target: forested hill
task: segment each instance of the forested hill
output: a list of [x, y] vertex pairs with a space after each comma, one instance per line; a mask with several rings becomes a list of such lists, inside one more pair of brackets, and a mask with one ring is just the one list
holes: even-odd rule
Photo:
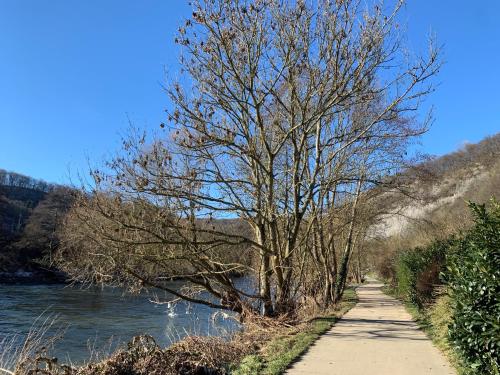
[[39, 265], [38, 260], [44, 257], [50, 257], [51, 253], [57, 246], [56, 230], [62, 218], [72, 203], [72, 190], [66, 187], [52, 184], [16, 173], [0, 169], [0, 280], [9, 277], [27, 277], [32, 273], [39, 275], [47, 273], [44, 266]]

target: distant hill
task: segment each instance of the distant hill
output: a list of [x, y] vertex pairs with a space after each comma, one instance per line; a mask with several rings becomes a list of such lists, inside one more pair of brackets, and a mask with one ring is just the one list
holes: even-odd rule
[[0, 169], [0, 271], [5, 279], [7, 274], [17, 273], [18, 275], [45, 272], [45, 267], [41, 266], [38, 260], [44, 257], [50, 257], [51, 252], [57, 247], [57, 242], [56, 230], [62, 218], [69, 208], [73, 199], [73, 191], [67, 187], [51, 184], [16, 173]]
[[493, 196], [500, 198], [500, 133], [487, 138], [476, 144], [467, 144], [459, 150], [449, 154], [429, 160], [417, 167], [413, 179], [409, 184], [410, 197], [394, 194], [384, 197], [387, 201], [388, 213], [385, 219], [375, 227], [373, 233], [379, 236], [384, 237], [395, 235], [403, 235], [419, 226], [427, 228], [437, 225], [441, 231], [444, 225], [450, 227], [447, 231], [456, 229], [458, 225], [457, 220], [464, 220], [460, 224], [465, 225], [469, 220], [465, 217], [469, 211], [466, 209], [467, 201], [485, 202]]
[[382, 206], [386, 214], [378, 224], [372, 226], [370, 233], [373, 240], [370, 245], [375, 258], [386, 258], [399, 249], [423, 246], [435, 239], [444, 238], [468, 228], [471, 224], [470, 211], [467, 207], [468, 201], [485, 204], [492, 197], [500, 198], [500, 133], [489, 137], [476, 144], [466, 144], [460, 149], [444, 156], [433, 158], [417, 166], [414, 170], [409, 172], [408, 192], [411, 197], [402, 194], [388, 193], [383, 200]]

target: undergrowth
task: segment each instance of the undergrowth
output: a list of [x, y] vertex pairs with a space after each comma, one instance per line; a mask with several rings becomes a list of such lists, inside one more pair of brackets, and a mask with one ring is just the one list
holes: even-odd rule
[[488, 204], [468, 203], [474, 220], [474, 226], [446, 240], [436, 241], [424, 248], [415, 248], [402, 251], [392, 260], [390, 286], [386, 291], [406, 302], [409, 311], [425, 331], [442, 350], [446, 352], [461, 374], [481, 375], [485, 374], [500, 375], [500, 203], [493, 198]]
[[343, 315], [356, 304], [357, 299], [355, 291], [353, 287], [346, 289], [343, 300], [331, 314], [316, 318], [307, 324], [301, 329], [291, 334], [283, 334], [273, 339], [262, 347], [259, 353], [250, 355], [244, 357], [240, 364], [234, 367], [231, 374], [238, 375], [276, 375], [281, 374], [309, 348], [320, 336], [331, 328], [338, 320]]

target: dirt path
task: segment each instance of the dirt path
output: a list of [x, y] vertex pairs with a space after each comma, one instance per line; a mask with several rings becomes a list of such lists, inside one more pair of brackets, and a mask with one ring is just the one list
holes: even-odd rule
[[358, 288], [359, 303], [350, 311], [328, 332], [319, 339], [301, 359], [286, 373], [292, 375], [306, 374], [325, 375], [420, 375], [424, 374], [439, 375], [456, 374], [444, 357], [419, 328], [401, 304], [395, 299], [384, 294], [381, 290], [382, 284], [373, 281]]

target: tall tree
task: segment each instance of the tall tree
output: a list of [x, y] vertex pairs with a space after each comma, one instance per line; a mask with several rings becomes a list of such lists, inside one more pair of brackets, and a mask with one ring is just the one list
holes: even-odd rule
[[[108, 282], [125, 280], [164, 289], [188, 300], [240, 312], [258, 309], [265, 315], [293, 312], [302, 294], [322, 292], [327, 304], [342, 292], [353, 244], [358, 202], [363, 192], [383, 180], [383, 176], [402, 166], [408, 143], [427, 129], [427, 123], [418, 123], [410, 115], [432, 89], [429, 79], [439, 70], [438, 52], [431, 46], [427, 56], [410, 59], [398, 35], [396, 19], [401, 3], [387, 13], [379, 3], [365, 10], [357, 0], [236, 0], [195, 0], [192, 17], [180, 28], [176, 41], [184, 47], [181, 61], [185, 78], [168, 86], [167, 92], [175, 108], [169, 113], [164, 136], [148, 142], [143, 134], [124, 141], [124, 153], [111, 160], [104, 169], [93, 171], [94, 189], [83, 196], [68, 219], [66, 249], [61, 254], [61, 264], [77, 277]], [[166, 274], [185, 277], [191, 288], [181, 291], [171, 290], [161, 277]], [[244, 272], [252, 277], [258, 286], [254, 289], [237, 287], [230, 275], [235, 272]], [[217, 224], [217, 218], [237, 218], [246, 224], [247, 231], [239, 232]], [[327, 282], [320, 284], [309, 275], [317, 267]]]

